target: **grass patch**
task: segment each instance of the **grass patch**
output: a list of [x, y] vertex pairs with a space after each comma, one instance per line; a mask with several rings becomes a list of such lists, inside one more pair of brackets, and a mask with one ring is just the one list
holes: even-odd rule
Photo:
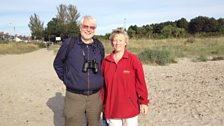
[[160, 48], [162, 49], [147, 49], [141, 52], [138, 56], [143, 63], [148, 64], [155, 64], [164, 65], [175, 62], [174, 57], [171, 51], [172, 50], [166, 49]]
[[[192, 38], [172, 39], [133, 39], [129, 40], [129, 42], [127, 46], [127, 50], [136, 54], [139, 56], [143, 63], [158, 64], [163, 65], [175, 62], [176, 58], [184, 57], [188, 57], [193, 59], [197, 59], [197, 61], [219, 60], [223, 60], [224, 58], [224, 37], [197, 38], [191, 37]], [[46, 45], [43, 43], [32, 43], [16, 42], [12, 42], [0, 41], [0, 54], [17, 54], [31, 52], [38, 49], [42, 48], [46, 48]], [[106, 54], [110, 54], [113, 49], [109, 40], [101, 40], [105, 48]], [[56, 53], [58, 49], [60, 46], [60, 44], [55, 44], [49, 47], [48, 50], [52, 50]]]
[[200, 56], [196, 58], [196, 62], [197, 61], [205, 62], [209, 60], [207, 56], [203, 55], [200, 55]]
[[58, 43], [53, 45], [47, 50], [53, 50], [53, 51], [56, 55], [61, 45], [61, 43]]
[[211, 61], [224, 60], [224, 56], [215, 56], [217, 57], [213, 57], [211, 60]]
[[30, 52], [40, 49], [42, 47], [38, 44], [31, 43], [19, 42], [4, 42], [6, 41], [2, 42], [0, 40], [0, 54], [18, 54]]
[[[153, 54], [156, 53], [157, 57], [163, 59], [162, 56], [166, 57], [165, 56], [165, 54], [161, 54], [165, 48], [165, 52], [171, 54], [169, 54], [174, 60], [169, 63], [175, 62], [176, 58], [186, 57], [199, 60], [202, 61], [212, 60], [214, 56], [214, 60], [222, 60], [224, 56], [224, 37], [215, 37], [203, 38], [199, 38], [189, 37], [191, 38], [173, 39], [133, 39], [129, 40], [129, 43], [126, 49], [140, 56], [144, 63], [147, 63], [156, 62], [154, 61], [148, 57], [148, 56], [150, 52], [150, 56], [153, 50]], [[100, 40], [102, 41], [105, 48], [107, 54], [111, 52], [113, 49], [111, 45], [109, 40]], [[142, 56], [145, 55], [147, 56]], [[162, 61], [161, 62], [163, 65]], [[166, 62], [165, 60], [164, 63]]]

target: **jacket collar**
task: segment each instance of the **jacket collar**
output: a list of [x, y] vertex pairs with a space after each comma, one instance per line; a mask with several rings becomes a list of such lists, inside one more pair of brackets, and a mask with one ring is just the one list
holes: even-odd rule
[[79, 42], [76, 42], [80, 45], [88, 45], [92, 46], [92, 44], [95, 48], [97, 44], [96, 45], [96, 41], [93, 37], [93, 42], [90, 44], [85, 44], [82, 40], [80, 36], [77, 41]]
[[[107, 60], [111, 62], [115, 62], [113, 56], [115, 51], [111, 51], [113, 52], [105, 58]], [[128, 59], [129, 55], [128, 51], [125, 49], [124, 53], [121, 59]]]

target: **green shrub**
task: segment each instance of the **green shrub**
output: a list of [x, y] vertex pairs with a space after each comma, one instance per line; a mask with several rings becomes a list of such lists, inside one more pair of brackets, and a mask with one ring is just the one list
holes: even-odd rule
[[215, 61], [220, 60], [224, 60], [224, 57], [220, 56], [215, 56], [217, 57], [214, 57], [210, 60]]
[[163, 49], [147, 49], [141, 52], [138, 56], [142, 62], [147, 64], [149, 63], [154, 64], [165, 65], [169, 63], [174, 62], [174, 57], [171, 52], [170, 50], [162, 48]]
[[42, 48], [46, 48], [46, 43], [41, 42], [36, 44], [39, 46], [37, 47]]
[[201, 61], [204, 62], [208, 61], [208, 57], [204, 55], [200, 55], [197, 59], [197, 61]]

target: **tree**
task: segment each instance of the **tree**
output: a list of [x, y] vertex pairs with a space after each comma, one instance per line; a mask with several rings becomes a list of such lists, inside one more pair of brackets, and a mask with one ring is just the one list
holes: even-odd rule
[[60, 36], [63, 38], [69, 36], [74, 36], [78, 34], [79, 32], [78, 24], [77, 23], [77, 19], [78, 19], [80, 15], [77, 10], [75, 6], [71, 4], [70, 4], [67, 6], [63, 4], [62, 4], [57, 7], [57, 9], [58, 13], [56, 18], [58, 19], [57, 26], [61, 28], [61, 32]]
[[208, 18], [210, 19], [207, 19], [204, 25], [203, 30], [205, 32], [217, 32], [218, 30], [218, 21], [217, 20], [213, 18]]
[[166, 38], [170, 38], [172, 35], [172, 34], [174, 27], [172, 25], [168, 25], [162, 28], [164, 29], [161, 30], [162, 36], [163, 34]]
[[218, 21], [218, 32], [222, 34], [224, 34], [224, 18], [219, 18]]
[[59, 24], [63, 25], [66, 24], [66, 19], [68, 14], [67, 13], [67, 6], [63, 4], [60, 4], [58, 8], [57, 6], [57, 9], [58, 13], [56, 17], [58, 20]]
[[143, 25], [143, 27], [146, 31], [145, 36], [146, 38], [150, 38], [152, 35], [153, 31], [153, 27], [149, 25]]
[[188, 21], [184, 18], [182, 18], [176, 21], [176, 25], [177, 27], [185, 29], [187, 32], [188, 30]]
[[70, 4], [69, 4], [67, 9], [68, 13], [67, 19], [68, 23], [76, 23], [76, 22], [80, 15], [77, 10], [75, 6]]
[[28, 25], [29, 29], [30, 27], [32, 37], [35, 39], [42, 39], [43, 38], [44, 26], [43, 27], [44, 23], [39, 19], [39, 16], [34, 13], [35, 14], [30, 16], [30, 21]]
[[53, 19], [49, 22], [48, 22], [46, 30], [45, 28], [45, 32], [47, 35], [45, 37], [46, 40], [49, 40], [54, 42], [55, 41], [55, 37], [60, 36], [62, 29], [59, 25], [59, 23], [57, 22], [59, 22], [57, 18], [51, 18]]
[[135, 38], [136, 37], [137, 27], [138, 29], [137, 25], [132, 26], [132, 25], [128, 28], [127, 32], [130, 38]]
[[189, 23], [189, 27], [188, 28], [190, 33], [202, 32], [202, 29], [205, 22], [205, 17], [200, 16], [198, 17], [197, 17], [193, 19], [191, 19]]
[[185, 29], [183, 28], [179, 28], [175, 26], [169, 25], [165, 26], [161, 31], [162, 35], [167, 38], [175, 37], [175, 38], [179, 37], [183, 37], [185, 34]]
[[207, 33], [210, 32], [216, 32], [220, 31], [218, 29], [219, 23], [216, 19], [212, 18], [205, 17], [201, 16], [199, 16], [195, 18], [190, 21], [189, 26], [189, 32], [193, 33], [200, 32], [198, 33], [203, 32]]

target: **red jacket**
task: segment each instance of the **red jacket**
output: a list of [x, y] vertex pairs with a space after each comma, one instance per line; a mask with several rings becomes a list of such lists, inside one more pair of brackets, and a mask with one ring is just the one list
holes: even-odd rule
[[105, 84], [103, 89], [102, 87], [101, 93], [104, 105], [104, 113], [106, 118], [128, 118], [133, 117], [139, 114], [140, 112], [139, 104], [146, 104], [146, 106], [149, 102], [148, 97], [148, 93], [145, 81], [144, 74], [142, 66], [142, 64], [136, 55], [133, 54], [127, 51], [125, 51], [123, 56], [117, 64], [115, 62], [113, 58], [113, 52], [108, 56], [105, 58], [102, 64], [102, 69], [104, 76], [105, 80]]

